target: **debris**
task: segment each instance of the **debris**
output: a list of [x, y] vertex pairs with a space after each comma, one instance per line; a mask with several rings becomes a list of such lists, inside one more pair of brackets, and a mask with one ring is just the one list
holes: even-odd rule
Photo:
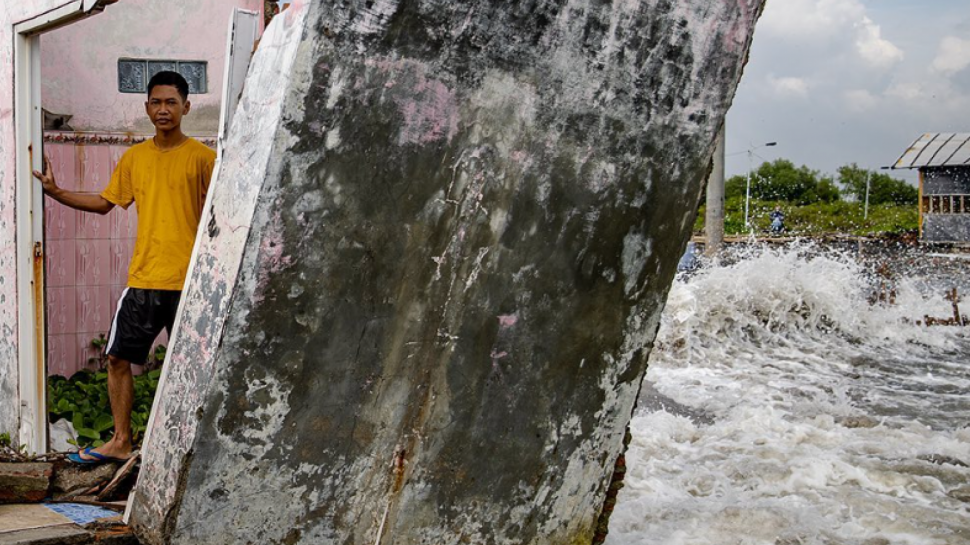
[[970, 467], [967, 463], [957, 458], [949, 456], [937, 454], [932, 454], [930, 455], [922, 455], [917, 457], [917, 459], [923, 461], [938, 465], [951, 465], [965, 468]]
[[53, 497], [58, 500], [70, 499], [90, 494], [92, 490], [97, 491], [115, 475], [118, 469], [118, 464], [107, 464], [91, 467], [64, 463], [57, 466], [53, 480], [52, 487]]
[[936, 326], [965, 326], [970, 325], [970, 319], [965, 315], [961, 315], [959, 307], [960, 298], [958, 294], [958, 290], [954, 287], [945, 294], [945, 300], [952, 302], [953, 316], [946, 318], [938, 318], [925, 315], [922, 322], [917, 321], [917, 325]]
[[962, 486], [964, 487], [957, 488], [948, 492], [948, 496], [959, 501], [970, 504], [970, 486]]
[[869, 298], [869, 302], [872, 306], [878, 303], [893, 305], [896, 303], [896, 296], [895, 281], [888, 262], [881, 262], [874, 272], [880, 278], [876, 290]]
[[867, 428], [874, 428], [878, 426], [879, 422], [867, 416], [848, 416], [846, 417], [841, 417], [836, 419], [836, 422], [846, 428], [852, 429]]
[[140, 453], [135, 451], [126, 463], [122, 465], [114, 475], [110, 482], [107, 483], [97, 497], [98, 502], [103, 502], [111, 499], [119, 492], [130, 476], [134, 474], [140, 458]]
[[0, 504], [7, 503], [33, 503], [42, 501], [47, 497], [54, 466], [50, 463], [0, 463]]

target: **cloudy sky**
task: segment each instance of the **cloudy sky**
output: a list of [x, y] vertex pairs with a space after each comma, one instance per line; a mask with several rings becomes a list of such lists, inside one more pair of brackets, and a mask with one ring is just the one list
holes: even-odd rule
[[873, 169], [890, 164], [923, 132], [970, 132], [970, 0], [770, 0], [755, 35], [752, 55], [728, 118], [727, 149], [727, 175], [742, 174], [748, 169], [747, 149], [774, 140], [779, 145], [755, 151], [754, 164], [783, 157], [826, 173], [834, 173], [839, 166], [852, 162]]

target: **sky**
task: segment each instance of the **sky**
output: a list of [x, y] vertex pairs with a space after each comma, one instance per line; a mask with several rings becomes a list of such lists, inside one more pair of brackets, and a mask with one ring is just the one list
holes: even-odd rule
[[[921, 134], [929, 132], [970, 132], [970, 0], [770, 0], [756, 29], [751, 56], [727, 120], [727, 176], [743, 174], [749, 169], [748, 150], [755, 148], [752, 164], [783, 158], [833, 176], [840, 166], [851, 163], [870, 169], [891, 165]], [[913, 182], [915, 174], [907, 171], [895, 171], [893, 175]], [[767, 142], [778, 142], [776, 147], [758, 147]]]

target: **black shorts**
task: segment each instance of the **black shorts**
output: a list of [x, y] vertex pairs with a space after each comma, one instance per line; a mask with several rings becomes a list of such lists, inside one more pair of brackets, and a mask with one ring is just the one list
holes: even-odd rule
[[145, 363], [154, 341], [163, 328], [170, 334], [174, 323], [182, 291], [160, 290], [149, 290], [134, 288], [126, 288], [121, 297], [112, 323], [106, 348], [106, 354], [137, 364]]

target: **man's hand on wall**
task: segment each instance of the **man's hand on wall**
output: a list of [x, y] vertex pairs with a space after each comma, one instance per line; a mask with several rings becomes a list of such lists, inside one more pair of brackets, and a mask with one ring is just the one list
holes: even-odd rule
[[49, 157], [45, 153], [44, 160], [44, 172], [42, 173], [36, 170], [33, 171], [33, 176], [41, 182], [45, 193], [51, 194], [57, 192], [59, 188], [57, 187]]

